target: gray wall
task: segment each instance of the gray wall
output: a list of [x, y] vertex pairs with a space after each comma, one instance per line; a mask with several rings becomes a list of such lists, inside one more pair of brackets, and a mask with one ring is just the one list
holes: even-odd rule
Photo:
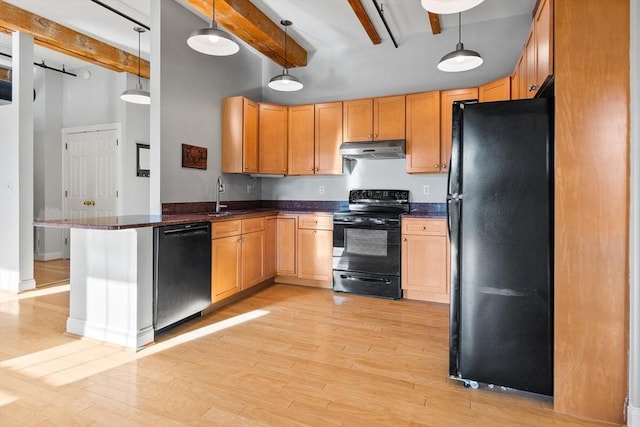
[[[37, 94], [34, 104], [34, 218], [39, 219], [54, 219], [62, 217], [61, 135], [62, 121], [63, 75], [57, 72], [36, 67], [34, 74], [34, 87]], [[34, 231], [34, 258], [38, 260], [46, 260], [60, 258], [62, 254], [62, 231], [58, 229], [36, 227]]]
[[[152, 2], [152, 92], [151, 124], [152, 148], [160, 146], [159, 159], [152, 154], [152, 176], [159, 165], [161, 175], [159, 188], [155, 185], [152, 177], [151, 192], [159, 191], [161, 203], [214, 200], [215, 180], [221, 173], [220, 155], [221, 151], [221, 101], [225, 96], [242, 95], [259, 101], [261, 94], [261, 60], [251, 49], [241, 49], [240, 53], [229, 57], [214, 57], [201, 54], [189, 48], [185, 42], [193, 30], [209, 26], [206, 22], [173, 1]], [[260, 184], [245, 175], [228, 175], [223, 178], [227, 184], [227, 191], [222, 200], [260, 199]], [[181, 147], [182, 143], [207, 148], [207, 170], [181, 168]], [[152, 212], [157, 211], [158, 207], [152, 194]], [[247, 183], [255, 186], [251, 193], [246, 192]], [[157, 96], [161, 96], [160, 102], [155, 104]]]
[[[349, 50], [345, 48], [327, 49], [312, 54], [307, 67], [292, 69], [291, 73], [302, 80], [305, 86], [301, 91], [288, 93], [273, 91], [266, 86], [266, 81], [282, 71], [271, 61], [264, 59], [262, 100], [288, 105], [417, 92], [479, 85], [511, 73], [530, 29], [531, 15], [527, 14], [507, 18], [466, 25], [462, 39], [468, 49], [472, 49], [475, 41], [487, 41], [493, 46], [493, 50], [480, 52], [486, 62], [479, 69], [458, 73], [446, 73], [439, 71], [424, 52], [440, 50], [443, 55], [454, 49], [457, 41], [457, 27], [448, 27], [438, 37], [427, 33], [409, 36], [399, 42], [399, 48], [395, 49], [389, 41], [381, 45]], [[428, 174], [410, 175], [405, 172], [402, 161], [394, 160], [359, 161], [353, 173], [340, 177], [289, 177], [279, 180], [263, 180], [263, 198], [269, 199], [345, 200], [350, 188], [374, 187], [410, 189], [412, 201], [425, 202], [443, 202], [446, 194], [446, 176], [442, 174]], [[506, 46], [504, 34], [509, 34], [509, 38], [523, 41], [511, 47]], [[324, 195], [319, 194], [319, 185], [325, 185]], [[429, 195], [424, 194], [424, 185], [429, 185]]]

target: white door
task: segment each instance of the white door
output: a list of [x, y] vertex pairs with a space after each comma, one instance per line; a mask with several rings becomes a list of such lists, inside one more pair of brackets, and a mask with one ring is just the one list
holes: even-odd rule
[[[118, 194], [117, 187], [118, 153], [120, 134], [119, 126], [113, 127], [106, 126], [102, 128], [76, 128], [63, 130], [63, 202], [65, 217], [69, 218], [104, 217], [117, 215], [117, 200]], [[69, 257], [69, 240], [68, 233], [65, 237], [64, 256]]]

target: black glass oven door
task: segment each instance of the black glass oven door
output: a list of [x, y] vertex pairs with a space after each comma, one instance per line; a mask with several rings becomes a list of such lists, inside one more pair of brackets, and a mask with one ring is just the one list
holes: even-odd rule
[[334, 223], [333, 246], [334, 266], [335, 270], [391, 275], [400, 275], [400, 230], [399, 225], [354, 224]]

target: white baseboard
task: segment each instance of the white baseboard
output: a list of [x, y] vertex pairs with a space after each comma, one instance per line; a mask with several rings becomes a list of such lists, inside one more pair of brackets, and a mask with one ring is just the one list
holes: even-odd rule
[[48, 261], [58, 259], [62, 259], [63, 257], [62, 252], [60, 251], [59, 252], [41, 253], [34, 253], [34, 260], [41, 261]]
[[36, 283], [34, 279], [27, 279], [29, 280], [24, 280], [19, 282], [18, 285], [18, 292], [23, 292], [29, 290], [35, 289], [36, 287]]
[[631, 403], [628, 405], [627, 412], [627, 426], [630, 427], [640, 427], [640, 407], [633, 406]]
[[137, 331], [129, 331], [100, 324], [91, 323], [84, 320], [68, 317], [66, 329], [68, 333], [100, 341], [125, 347], [136, 351], [140, 349], [145, 345], [154, 341], [154, 331], [152, 326], [147, 327]]

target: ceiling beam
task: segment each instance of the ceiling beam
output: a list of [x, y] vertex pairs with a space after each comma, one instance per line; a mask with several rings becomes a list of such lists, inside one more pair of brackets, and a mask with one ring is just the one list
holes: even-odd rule
[[368, 35], [374, 45], [381, 44], [381, 39], [360, 0], [348, 0], [349, 3], [364, 29]]
[[[267, 16], [248, 0], [217, 0], [215, 14], [217, 23], [270, 59], [281, 66], [296, 67], [307, 65], [307, 51], [288, 35], [287, 41], [286, 66], [284, 56], [284, 40], [285, 34], [282, 26], [271, 21]], [[187, 5], [207, 17], [212, 17], [213, 0], [184, 0]]]
[[432, 34], [436, 35], [441, 33], [441, 28], [439, 19], [439, 15], [431, 12], [428, 12], [429, 21], [431, 26]]
[[[134, 55], [76, 31], [14, 6], [4, 1], [0, 0], [0, 26], [8, 30], [24, 32], [33, 36], [35, 44], [85, 61], [118, 72], [124, 71], [138, 75], [138, 57]], [[150, 74], [149, 62], [143, 59], [140, 63], [140, 73], [142, 77], [149, 78]]]
[[3, 67], [0, 67], [0, 80], [9, 81], [11, 81], [11, 70]]

